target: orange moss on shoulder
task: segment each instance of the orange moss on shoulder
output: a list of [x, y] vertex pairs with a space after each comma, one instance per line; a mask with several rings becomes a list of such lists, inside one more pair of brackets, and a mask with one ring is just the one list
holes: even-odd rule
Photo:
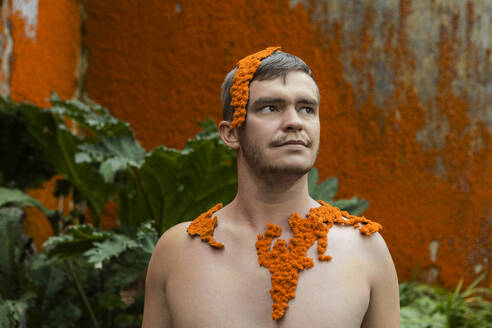
[[[310, 210], [306, 218], [300, 217], [297, 213], [293, 213], [289, 219], [289, 225], [294, 234], [288, 243], [282, 239], [277, 239], [272, 248], [273, 239], [281, 236], [281, 229], [279, 225], [268, 224], [265, 232], [257, 236], [256, 246], [259, 264], [270, 270], [272, 287], [270, 293], [273, 301], [272, 310], [272, 319], [277, 320], [283, 317], [289, 301], [295, 297], [295, 292], [298, 282], [299, 271], [313, 267], [315, 262], [307, 256], [307, 250], [318, 240], [317, 252], [319, 261], [329, 261], [333, 257], [324, 254], [328, 246], [327, 235], [330, 229], [335, 224], [342, 225], [352, 225], [359, 230], [361, 234], [368, 235], [383, 229], [381, 225], [364, 217], [355, 216], [330, 205], [320, 200], [321, 206]], [[201, 239], [207, 241], [212, 247], [223, 248], [223, 244], [216, 242], [212, 237], [217, 221], [217, 217], [212, 218], [213, 213], [222, 207], [222, 204], [218, 204], [194, 220], [188, 228], [188, 234], [193, 235], [199, 235]]]
[[268, 47], [268, 48], [243, 58], [237, 64], [238, 68], [233, 79], [233, 84], [231, 87], [230, 92], [232, 99], [230, 104], [234, 109], [234, 113], [232, 122], [230, 126], [231, 131], [235, 127], [241, 126], [245, 119], [246, 111], [246, 107], [249, 95], [249, 85], [256, 71], [261, 64], [261, 60], [269, 56], [274, 52], [280, 49], [280, 47]]
[[211, 247], [222, 249], [224, 245], [218, 242], [213, 238], [213, 234], [217, 223], [217, 217], [212, 218], [212, 214], [224, 206], [220, 203], [210, 209], [206, 212], [202, 214], [191, 222], [187, 229], [188, 234], [192, 236], [199, 235], [200, 239], [208, 243]]

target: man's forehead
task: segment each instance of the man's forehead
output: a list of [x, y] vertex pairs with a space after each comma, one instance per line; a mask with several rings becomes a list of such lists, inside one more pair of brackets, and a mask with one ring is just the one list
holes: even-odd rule
[[253, 80], [250, 85], [250, 92], [249, 97], [250, 103], [254, 101], [254, 99], [261, 97], [286, 97], [307, 98], [305, 99], [314, 98], [319, 102], [318, 90], [317, 86], [312, 77], [304, 72], [298, 71], [287, 72], [286, 76], [280, 76], [274, 79], [262, 80]]

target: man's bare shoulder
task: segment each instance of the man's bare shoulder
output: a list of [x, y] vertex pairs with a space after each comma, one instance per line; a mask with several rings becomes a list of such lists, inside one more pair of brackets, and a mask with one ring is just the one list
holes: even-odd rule
[[366, 273], [369, 278], [379, 275], [384, 268], [388, 269], [393, 267], [393, 262], [387, 245], [382, 235], [378, 232], [374, 232], [369, 235], [362, 234], [359, 230], [362, 226], [355, 228], [350, 225], [341, 226], [339, 225], [334, 225], [330, 230], [328, 234], [328, 250], [333, 249], [336, 253], [340, 253], [346, 256], [350, 253], [358, 258], [367, 265], [365, 265], [367, 270]]
[[169, 304], [167, 298], [167, 282], [174, 269], [179, 262], [179, 258], [186, 250], [187, 237], [186, 229], [190, 222], [183, 222], [169, 229], [162, 235], [157, 243], [149, 263], [146, 279], [145, 306], [143, 326], [150, 327], [169, 327], [171, 324], [171, 318]]
[[187, 222], [182, 222], [173, 226], [164, 232], [159, 239], [156, 245], [156, 251], [163, 252], [167, 252], [176, 250], [180, 250], [184, 245], [190, 241], [189, 235], [187, 232], [188, 227], [192, 221], [185, 221]]
[[365, 224], [361, 223], [361, 224], [355, 227], [352, 225], [344, 225], [334, 224], [329, 231], [328, 235], [328, 239], [330, 240], [336, 239], [338, 242], [352, 245], [354, 247], [361, 248], [360, 251], [366, 251], [370, 253], [376, 252], [377, 253], [384, 252], [385, 248], [387, 250], [386, 244], [381, 234], [377, 231], [373, 232], [368, 235], [361, 233], [361, 230]]
[[180, 254], [182, 255], [184, 250], [186, 250], [186, 244], [189, 243], [189, 237], [186, 230], [190, 223], [189, 221], [180, 223], [170, 228], [161, 235], [155, 247], [151, 260], [149, 270], [158, 271], [157, 275], [166, 281], [170, 270], [179, 259]]
[[376, 282], [382, 279], [392, 279], [396, 278], [396, 273], [393, 261], [387, 245], [382, 235], [378, 231], [370, 236], [363, 236], [363, 239], [364, 253], [369, 264], [368, 268], [369, 274], [371, 278], [371, 282], [376, 284]]
[[187, 222], [182, 222], [170, 228], [163, 233], [160, 238], [156, 245], [156, 249], [164, 248], [165, 249], [176, 247], [180, 244], [184, 243], [188, 240], [188, 235], [186, 231], [191, 221], [185, 221]]

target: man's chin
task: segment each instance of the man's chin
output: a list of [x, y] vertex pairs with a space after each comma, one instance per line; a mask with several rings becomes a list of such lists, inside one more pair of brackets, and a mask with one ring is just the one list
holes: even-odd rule
[[308, 166], [304, 165], [296, 165], [290, 164], [292, 165], [281, 165], [271, 166], [265, 169], [264, 173], [271, 175], [279, 176], [283, 176], [288, 177], [286, 176], [295, 177], [301, 177], [308, 173], [312, 168], [313, 167], [312, 165]]

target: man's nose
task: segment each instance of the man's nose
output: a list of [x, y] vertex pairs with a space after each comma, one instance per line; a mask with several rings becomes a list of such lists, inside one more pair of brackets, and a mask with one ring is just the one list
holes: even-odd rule
[[290, 106], [284, 111], [283, 124], [283, 128], [284, 130], [293, 131], [297, 131], [302, 130], [303, 126], [302, 120], [300, 116], [299, 117], [299, 113], [294, 106]]

